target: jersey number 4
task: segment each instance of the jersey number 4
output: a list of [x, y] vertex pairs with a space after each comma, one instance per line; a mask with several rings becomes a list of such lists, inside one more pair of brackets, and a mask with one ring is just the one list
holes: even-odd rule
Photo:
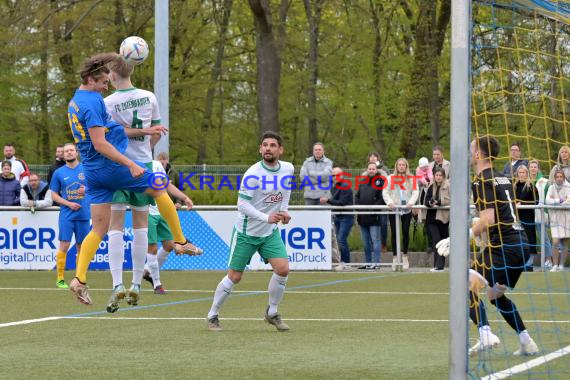
[[[138, 118], [137, 111], [138, 110], [134, 110], [133, 112], [133, 116], [131, 126], [131, 128], [138, 129], [143, 129], [143, 120]], [[145, 140], [145, 136], [138, 136], [136, 137], [132, 137], [131, 140], [138, 141], [143, 141]]]

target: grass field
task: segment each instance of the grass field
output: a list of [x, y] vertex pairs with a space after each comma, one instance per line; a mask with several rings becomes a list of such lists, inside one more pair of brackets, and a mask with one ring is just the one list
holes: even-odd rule
[[[334, 272], [292, 273], [280, 311], [292, 330], [281, 334], [262, 320], [268, 298], [265, 291], [270, 274], [265, 272], [248, 272], [224, 307], [220, 316], [224, 331], [216, 333], [205, 330], [205, 317], [210, 306], [213, 290], [223, 274], [219, 272], [162, 272], [162, 280], [170, 293], [160, 296], [145, 290], [139, 307], [124, 306], [112, 316], [104, 311], [109, 292], [110, 276], [108, 272], [90, 272], [89, 281], [95, 305], [89, 308], [78, 304], [66, 290], [56, 290], [54, 272], [1, 272], [0, 277], [0, 343], [2, 350], [0, 378], [85, 379], [105, 378], [268, 379], [445, 379], [448, 372], [448, 273]], [[521, 309], [529, 330], [545, 354], [570, 345], [570, 310], [567, 273], [530, 273], [521, 280], [519, 288], [512, 296]], [[511, 354], [518, 346], [517, 338], [491, 306], [488, 311], [492, 326], [503, 342], [494, 352], [471, 358], [470, 368], [477, 377], [512, 367], [530, 358], [514, 358]], [[570, 378], [569, 355], [519, 374], [519, 378]], [[540, 294], [547, 281], [553, 294]], [[475, 328], [470, 329], [470, 344], [475, 342]]]

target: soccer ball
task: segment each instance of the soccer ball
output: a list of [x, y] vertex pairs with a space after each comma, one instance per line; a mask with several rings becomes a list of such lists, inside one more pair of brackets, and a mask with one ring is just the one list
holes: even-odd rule
[[130, 36], [123, 40], [120, 46], [119, 53], [124, 57], [127, 62], [132, 63], [136, 65], [140, 64], [145, 61], [149, 54], [149, 48], [147, 42], [143, 38], [135, 36]]

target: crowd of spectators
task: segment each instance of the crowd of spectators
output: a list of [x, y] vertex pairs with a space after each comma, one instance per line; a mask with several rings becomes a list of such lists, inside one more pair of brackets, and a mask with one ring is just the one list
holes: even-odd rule
[[[362, 205], [387, 206], [389, 213], [358, 213], [356, 219], [364, 249], [364, 264], [361, 269], [375, 269], [379, 267], [382, 253], [387, 251], [388, 223], [391, 231], [392, 269], [397, 269], [397, 246], [401, 249], [403, 270], [409, 268], [410, 225], [414, 219], [423, 224], [426, 238], [426, 252], [433, 255], [433, 272], [444, 270], [445, 259], [437, 254], [435, 247], [440, 240], [449, 236], [449, 210], [438, 207], [450, 205], [450, 173], [451, 163], [445, 159], [441, 145], [432, 149], [432, 162], [425, 157], [421, 157], [414, 172], [405, 158], [397, 158], [393, 170], [388, 169], [378, 152], [369, 153], [366, 160], [367, 166], [362, 175], [369, 179], [353, 193], [353, 189], [343, 189], [338, 185], [337, 176], [343, 170], [326, 157], [324, 144], [319, 142], [313, 145], [313, 154], [304, 161], [300, 171], [301, 177], [310, 181], [313, 186], [304, 186], [305, 204], [313, 206], [327, 204], [337, 206]], [[503, 174], [512, 180], [516, 206], [535, 205], [570, 205], [570, 147], [562, 146], [558, 153], [556, 163], [547, 176], [541, 171], [539, 161], [523, 159], [520, 143], [513, 143], [510, 147], [510, 159], [503, 168]], [[49, 184], [55, 170], [65, 165], [62, 145], [56, 146], [55, 159], [49, 169], [46, 183], [35, 173], [31, 173], [25, 161], [16, 157], [16, 149], [13, 144], [5, 144], [0, 177], [0, 206], [18, 206], [29, 207], [31, 211], [57, 204], [52, 199]], [[555, 272], [563, 269], [570, 242], [570, 210], [552, 208], [543, 210], [522, 207], [517, 209], [518, 219], [525, 231], [528, 239], [530, 258], [527, 264], [530, 271], [542, 244], [546, 260], [545, 265]], [[351, 263], [351, 251], [348, 238], [355, 223], [355, 215], [333, 213], [333, 237], [338, 245], [341, 263]], [[167, 169], [167, 174], [176, 186], [179, 179], [176, 170], [170, 166], [168, 154], [163, 153], [159, 159]], [[397, 245], [396, 218], [400, 220], [402, 243]], [[403, 177], [407, 178], [402, 188], [394, 183]], [[425, 209], [411, 211], [414, 205], [424, 205]], [[410, 177], [412, 172], [417, 176], [417, 187]], [[540, 233], [543, 224], [548, 228], [545, 236]]]
[[[433, 272], [444, 271], [445, 259], [437, 254], [435, 247], [440, 240], [449, 237], [450, 210], [439, 206], [450, 206], [450, 162], [446, 160], [441, 146], [435, 146], [432, 151], [432, 160], [421, 156], [414, 172], [405, 158], [397, 158], [393, 170], [389, 170], [377, 152], [368, 153], [366, 170], [361, 175], [368, 177], [368, 181], [360, 185], [352, 196], [352, 190], [338, 191], [336, 178], [333, 182], [332, 195], [323, 190], [318, 194], [313, 190], [305, 189], [305, 205], [314, 205], [316, 197], [320, 196], [320, 203], [335, 205], [386, 205], [389, 213], [357, 213], [356, 221], [364, 250], [364, 262], [360, 269], [375, 269], [379, 267], [382, 253], [387, 251], [388, 218], [391, 232], [392, 267], [395, 271], [398, 264], [396, 247], [400, 246], [403, 270], [409, 268], [410, 225], [412, 221], [423, 224], [426, 238], [426, 252], [433, 255]], [[516, 206], [557, 205], [570, 205], [570, 149], [567, 145], [560, 148], [557, 161], [547, 177], [541, 171], [539, 161], [524, 159], [520, 144], [514, 142], [510, 147], [510, 158], [503, 168], [503, 174], [512, 181]], [[570, 210], [558, 209], [543, 210], [534, 208], [517, 207], [517, 218], [528, 238], [530, 258], [527, 264], [528, 270], [532, 270], [542, 243], [546, 260], [545, 265], [555, 271], [562, 270], [570, 243]], [[325, 156], [324, 144], [318, 142], [314, 147], [312, 156], [305, 161], [300, 173], [302, 177], [309, 176], [315, 187], [319, 183], [324, 184], [323, 177], [341, 172], [340, 168], [333, 169], [333, 162]], [[347, 238], [354, 224], [354, 219], [347, 214], [337, 215], [333, 214], [333, 224], [341, 254], [341, 264], [351, 262], [351, 256]], [[412, 180], [404, 182], [402, 190], [399, 186], [390, 186], [404, 176], [409, 177], [413, 172], [417, 177], [417, 187], [413, 186]], [[397, 244], [396, 217], [400, 222], [402, 244]], [[547, 228], [546, 236], [539, 236], [543, 223]], [[424, 209], [411, 209], [418, 205], [424, 205]]]

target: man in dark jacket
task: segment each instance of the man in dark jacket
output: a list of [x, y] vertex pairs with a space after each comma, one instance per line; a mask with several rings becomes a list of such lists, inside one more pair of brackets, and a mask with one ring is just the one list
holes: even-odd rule
[[[320, 204], [328, 204], [336, 206], [345, 206], [354, 204], [351, 184], [343, 183], [338, 183], [337, 178], [338, 174], [342, 173], [342, 168], [336, 167], [332, 169], [333, 183], [333, 187], [331, 190], [331, 197], [320, 197]], [[334, 221], [339, 248], [341, 252], [341, 261], [344, 263], [350, 263], [350, 249], [347, 240], [354, 223], [354, 215], [350, 214], [334, 215]]]
[[[380, 262], [381, 258], [381, 222], [379, 214], [364, 214], [357, 216], [357, 221], [360, 227], [361, 237], [364, 244], [365, 258], [366, 265], [359, 269], [375, 269]], [[367, 169], [368, 182], [360, 185], [355, 195], [355, 204], [360, 205], [386, 205], [382, 196], [382, 192], [385, 185], [386, 178], [385, 173], [381, 175], [375, 162], [369, 162]], [[372, 250], [374, 253], [374, 261], [372, 261]]]
[[19, 181], [16, 180], [16, 176], [11, 172], [12, 166], [11, 161], [2, 161], [2, 172], [0, 176], [0, 206], [18, 206], [20, 203], [19, 199], [21, 187]]
[[64, 145], [58, 145], [56, 148], [56, 156], [55, 160], [50, 167], [48, 172], [47, 181], [48, 187], [51, 182], [52, 177], [54, 172], [58, 169], [63, 166], [65, 166], [66, 163], [64, 159]]

